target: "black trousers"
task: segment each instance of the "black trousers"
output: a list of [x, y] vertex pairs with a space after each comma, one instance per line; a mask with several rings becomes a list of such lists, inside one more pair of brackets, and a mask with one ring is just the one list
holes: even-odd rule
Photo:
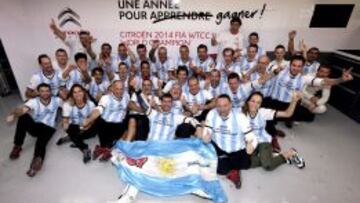
[[122, 137], [127, 128], [127, 125], [125, 119], [124, 120], [124, 121], [120, 123], [116, 123], [108, 122], [103, 119], [100, 117], [98, 121], [98, 135], [99, 137], [100, 147], [109, 148], [110, 148], [114, 145], [116, 141]]
[[40, 157], [44, 160], [46, 152], [46, 147], [49, 141], [55, 132], [56, 130], [55, 128], [48, 126], [42, 123], [38, 123], [34, 121], [32, 117], [28, 114], [23, 114], [25, 115], [20, 116], [17, 122], [16, 130], [14, 140], [14, 144], [18, 146], [22, 146], [24, 142], [26, 135], [26, 133], [28, 133], [32, 136], [37, 138], [35, 145], [34, 156], [35, 157]]
[[294, 116], [294, 120], [298, 121], [313, 122], [315, 119], [315, 114], [313, 113], [305, 107], [301, 105], [298, 108], [297, 112], [296, 110], [296, 115]]
[[96, 136], [97, 132], [97, 127], [95, 122], [90, 128], [84, 131], [81, 131], [79, 125], [71, 124], [70, 124], [68, 129], [66, 131], [73, 143], [82, 151], [86, 149], [88, 149], [88, 145], [85, 143], [84, 142], [85, 139], [88, 139]]
[[129, 115], [127, 119], [126, 118], [126, 122], [127, 124], [130, 119], [135, 119], [136, 121], [136, 133], [135, 140], [139, 141], [143, 141], [147, 140], [148, 134], [150, 130], [150, 126], [148, 117], [145, 115], [135, 114], [137, 115]]
[[[297, 105], [295, 108], [294, 114], [291, 117], [287, 118], [274, 118], [274, 120], [267, 121], [266, 127], [266, 131], [272, 136], [274, 136], [277, 134], [276, 125], [278, 121], [280, 121], [291, 122], [299, 119], [296, 119], [300, 116], [301, 112], [301, 107], [300, 103], [297, 103]], [[277, 111], [284, 111], [289, 107], [290, 103], [280, 102], [282, 101], [268, 99], [266, 102], [266, 108], [270, 108]]]
[[225, 175], [231, 171], [232, 170], [234, 170], [249, 169], [251, 165], [251, 159], [250, 155], [247, 154], [245, 149], [236, 152], [228, 153], [219, 148], [214, 142], [211, 142], [215, 148], [218, 158], [218, 162], [217, 173], [221, 175]]

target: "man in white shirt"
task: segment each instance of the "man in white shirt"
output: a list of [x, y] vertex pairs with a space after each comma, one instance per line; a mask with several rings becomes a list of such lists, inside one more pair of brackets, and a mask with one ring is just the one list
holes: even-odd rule
[[[138, 92], [134, 92], [131, 97], [131, 101], [133, 101], [140, 109], [144, 106], [158, 110], [160, 110], [160, 102], [159, 97], [156, 96], [153, 92], [153, 85], [151, 80], [149, 79], [146, 79], [142, 80], [142, 86], [141, 91]], [[136, 140], [146, 140], [149, 132], [149, 119], [148, 119], [146, 114], [144, 113], [140, 113], [136, 111], [130, 111], [129, 120], [133, 118], [135, 119], [136, 125]]]
[[243, 57], [242, 57], [240, 61], [238, 61], [240, 68], [241, 76], [245, 74], [252, 68], [257, 64], [257, 52], [258, 48], [257, 45], [249, 45], [246, 50], [247, 50], [247, 54]]
[[[316, 114], [321, 114], [325, 113], [327, 109], [326, 104], [328, 101], [330, 96], [331, 88], [330, 86], [325, 86], [319, 87], [311, 85], [306, 85], [302, 91], [301, 108], [298, 112], [301, 115], [298, 115], [295, 119], [299, 121], [310, 121], [310, 122], [314, 120]], [[330, 74], [331, 74], [331, 70], [330, 66], [324, 65], [320, 65], [320, 66], [316, 74], [316, 77], [321, 78], [329, 78]]]
[[69, 49], [69, 55], [71, 60], [73, 60], [76, 53], [82, 52], [83, 53], [87, 54], [89, 58], [89, 62], [88, 66], [92, 69], [96, 66], [96, 55], [92, 48], [92, 43], [96, 40], [91, 36], [89, 31], [81, 30], [80, 30], [79, 34], [73, 35], [68, 34], [64, 31], [60, 30], [58, 26], [54, 22], [53, 18], [50, 24], [50, 29], [52, 30], [56, 37], [60, 38]]
[[[276, 46], [274, 52], [275, 58], [274, 60], [270, 62], [269, 67], [272, 67], [272, 69], [277, 69], [275, 68], [281, 67], [281, 69], [285, 69], [285, 68], [289, 67], [290, 64], [288, 60], [285, 59], [286, 51], [284, 46], [280, 44]], [[273, 71], [271, 70], [266, 70], [269, 71]]]
[[128, 67], [129, 69], [129, 75], [131, 71], [135, 76], [136, 72], [136, 68], [135, 66], [136, 58], [134, 54], [131, 50], [126, 43], [119, 43], [118, 48], [118, 54], [114, 57], [114, 61], [115, 65], [117, 65], [121, 63], [125, 63]]
[[38, 171], [40, 171], [46, 154], [46, 146], [56, 130], [56, 124], [55, 120], [58, 110], [64, 104], [60, 98], [51, 95], [51, 86], [45, 83], [41, 83], [37, 88], [39, 96], [28, 100], [23, 106], [17, 108], [10, 113], [6, 120], [10, 123], [14, 121], [18, 118], [14, 140], [14, 146], [10, 155], [10, 159], [14, 160], [19, 158], [26, 135], [27, 132], [32, 136], [37, 138], [36, 140], [33, 159], [29, 169], [27, 175], [31, 177], [35, 176]]
[[98, 105], [92, 112], [90, 116], [84, 119], [83, 124], [84, 128], [96, 121], [98, 124], [98, 133], [100, 144], [96, 146], [93, 155], [94, 160], [101, 156], [100, 161], [108, 161], [111, 157], [111, 152], [110, 150], [116, 140], [123, 136], [124, 133], [127, 128], [127, 121], [126, 116], [128, 109], [140, 112], [142, 112], [142, 109], [139, 109], [130, 99], [129, 95], [125, 90], [123, 82], [119, 80], [112, 82], [111, 93], [103, 96], [100, 100]]
[[[166, 82], [169, 80], [171, 80], [175, 79], [175, 65], [173, 61], [169, 56], [168, 58], [167, 48], [163, 46], [159, 48], [159, 43], [154, 41], [152, 49], [150, 50], [149, 55], [151, 60], [155, 65], [156, 73], [158, 78], [163, 81]], [[155, 56], [155, 53], [158, 48], [158, 57]]]
[[211, 110], [206, 117], [205, 124], [204, 134], [211, 136], [212, 143], [216, 150], [218, 158], [218, 173], [223, 175], [227, 174], [227, 178], [231, 180], [239, 190], [241, 186], [240, 170], [249, 168], [251, 164], [250, 157], [257, 145], [256, 137], [251, 128], [249, 120], [244, 115], [239, 112], [232, 109], [232, 105], [230, 97], [227, 95], [220, 95], [216, 101], [216, 108]]
[[[308, 50], [307, 47], [304, 41], [305, 40], [301, 40], [299, 45], [301, 50], [300, 51], [306, 61], [305, 62], [302, 73], [304, 74], [308, 74], [315, 75], [320, 65], [318, 61], [320, 53], [320, 50], [316, 47], [312, 47]], [[288, 49], [291, 54], [291, 55], [295, 55], [296, 53], [294, 40], [296, 36], [296, 32], [297, 31], [293, 30], [289, 32], [289, 36]]]
[[206, 79], [206, 78], [209, 74], [211, 71], [211, 70], [215, 68], [215, 63], [212, 58], [208, 54], [208, 49], [206, 45], [202, 44], [200, 44], [197, 48], [197, 56], [195, 59], [195, 66], [193, 74], [200, 79]]
[[53, 68], [50, 57], [49, 57], [45, 54], [41, 54], [38, 58], [38, 62], [40, 66], [41, 70], [31, 76], [30, 83], [27, 87], [25, 94], [27, 98], [34, 98], [38, 96], [37, 88], [41, 83], [45, 83], [51, 86], [52, 94], [54, 96], [59, 96], [65, 100], [67, 96], [67, 92], [64, 86], [65, 85], [63, 80], [62, 79], [60, 71]]
[[[226, 91], [228, 87], [228, 83], [223, 80], [221, 80], [221, 74], [219, 70], [217, 69], [213, 69], [210, 74], [210, 83], [204, 88], [209, 91], [212, 95], [214, 99], [215, 98], [221, 94], [222, 94]], [[227, 79], [226, 80], [227, 82]]]
[[180, 66], [185, 66], [187, 69], [189, 73], [187, 74], [191, 77], [196, 69], [194, 68], [196, 68], [194, 60], [190, 57], [190, 53], [189, 48], [187, 45], [181, 45], [179, 48], [179, 55], [176, 61], [175, 67], [176, 69]]
[[117, 63], [117, 60], [116, 56], [112, 54], [112, 46], [108, 43], [103, 43], [101, 46], [101, 53], [100, 51], [98, 62], [97, 60], [98, 67], [102, 68], [105, 74], [103, 76], [106, 81], [110, 82], [110, 81], [108, 77], [108, 72], [117, 73], [118, 71], [118, 67], [119, 63]]
[[189, 91], [187, 92], [182, 92], [185, 103], [184, 107], [187, 112], [188, 112], [200, 122], [204, 120], [205, 120], [206, 116], [210, 109], [211, 109], [215, 106], [215, 102], [213, 99], [212, 95], [206, 90], [200, 88], [199, 80], [195, 77], [191, 77], [188, 82], [189, 86]]
[[211, 40], [212, 47], [213, 46], [218, 46], [218, 52], [216, 61], [219, 62], [222, 60], [222, 54], [224, 49], [227, 48], [232, 48], [236, 53], [240, 53], [243, 48], [243, 44], [244, 38], [240, 30], [242, 23], [241, 19], [238, 17], [233, 17], [230, 21], [230, 29], [224, 31], [218, 34], [218, 36], [214, 35], [213, 36]]
[[69, 61], [67, 53], [64, 49], [60, 48], [56, 50], [55, 55], [56, 61], [53, 62], [53, 66], [55, 70], [59, 70], [61, 74], [68, 66], [69, 65]]
[[147, 61], [149, 63], [151, 71], [150, 74], [153, 74], [151, 73], [156, 72], [154, 65], [151, 61], [150, 58], [148, 58], [146, 45], [142, 44], [138, 44], [136, 48], [137, 56], [135, 64], [137, 72], [136, 76], [141, 76], [141, 64], [143, 61]]
[[222, 81], [225, 82], [227, 81], [227, 78], [230, 73], [234, 72], [240, 75], [241, 73], [241, 68], [239, 64], [235, 63], [234, 62], [234, 55], [235, 53], [233, 49], [229, 48], [225, 48], [223, 51], [222, 56], [223, 54], [223, 59], [222, 61], [218, 61], [216, 67], [217, 70], [221, 71]]
[[76, 66], [70, 65], [64, 72], [63, 70], [62, 77], [63, 81], [65, 81], [67, 90], [68, 89], [69, 91], [73, 84], [79, 84], [83, 86], [84, 87], [91, 82], [91, 77], [89, 73], [88, 65], [87, 60], [87, 55], [83, 53], [80, 52], [76, 54], [74, 58], [75, 58]]
[[87, 89], [91, 100], [96, 104], [97, 104], [103, 95], [107, 94], [108, 90], [109, 85], [110, 87], [110, 83], [109, 81], [104, 79], [104, 71], [102, 68], [98, 67], [92, 70], [92, 78], [91, 82], [87, 85]]
[[266, 51], [263, 47], [259, 46], [259, 34], [257, 32], [253, 32], [249, 34], [248, 39], [249, 45], [256, 45], [258, 47], [255, 58], [258, 59], [259, 56], [266, 55]]
[[[282, 70], [277, 74], [273, 84], [274, 86], [272, 94], [272, 100], [270, 103], [269, 107], [276, 110], [283, 110], [287, 108], [290, 104], [292, 91], [302, 91], [305, 85], [311, 85], [319, 87], [336, 85], [340, 83], [349, 81], [353, 79], [351, 73], [351, 69], [344, 71], [341, 78], [334, 79], [326, 78], [317, 78], [316, 76], [308, 74], [304, 76], [302, 73], [305, 60], [301, 55], [294, 55], [290, 62], [290, 68]], [[275, 129], [275, 122], [271, 121], [273, 122], [268, 122], [267, 131], [272, 135], [285, 136], [284, 133]], [[288, 127], [291, 127], [290, 123], [294, 120], [295, 115], [297, 115], [298, 107], [295, 111], [294, 116], [288, 119], [281, 119], [286, 121]]]

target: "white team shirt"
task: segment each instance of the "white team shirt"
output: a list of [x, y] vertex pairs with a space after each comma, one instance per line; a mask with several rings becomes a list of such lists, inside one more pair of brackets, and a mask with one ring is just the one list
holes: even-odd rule
[[[194, 104], [203, 105], [205, 105], [207, 101], [208, 101], [214, 98], [213, 97], [207, 90], [200, 89], [198, 93], [194, 95], [189, 91], [189, 92], [183, 92], [182, 95], [183, 96], [185, 100], [187, 105], [188, 105], [191, 109]], [[193, 116], [197, 116], [201, 114], [202, 112], [200, 109], [197, 114]]]
[[166, 61], [163, 63], [158, 59], [156, 59], [155, 68], [157, 74], [160, 80], [167, 82], [169, 78], [168, 72], [170, 71], [174, 71], [175, 69], [175, 65], [172, 59], [168, 57]]
[[51, 97], [50, 103], [46, 105], [42, 103], [39, 97], [29, 99], [24, 105], [30, 109], [30, 114], [36, 123], [42, 123], [50, 127], [55, 128], [56, 124], [55, 121], [58, 109], [62, 107], [63, 106], [63, 102], [60, 98], [56, 97]]
[[87, 85], [87, 89], [88, 89], [90, 95], [94, 98], [96, 98], [96, 95], [99, 93], [105, 94], [107, 92], [109, 85], [110, 87], [110, 82], [105, 80], [104, 80], [99, 84], [98, 85], [94, 78], [93, 77], [91, 83]]
[[[254, 91], [258, 91], [262, 93], [265, 99], [267, 97], [271, 97], [271, 96], [273, 89], [273, 84], [276, 78], [272, 77], [263, 84], [260, 84], [254, 87]], [[255, 81], [261, 78], [260, 74], [258, 72], [253, 72], [250, 76], [250, 81]]]
[[227, 29], [219, 33], [217, 37], [216, 38], [218, 45], [218, 50], [217, 61], [221, 61], [223, 57], [222, 54], [224, 49], [227, 48], [231, 48], [234, 50], [238, 49], [242, 50], [243, 48], [244, 37], [242, 33], [240, 31], [236, 34], [235, 35], [230, 32], [231, 31]]
[[247, 58], [244, 57], [244, 59], [243, 57], [240, 63], [240, 71], [241, 73], [245, 73], [249, 71], [252, 68], [257, 65], [257, 61], [258, 60], [254, 59], [251, 61]]
[[112, 59], [112, 64], [114, 65], [111, 65], [116, 67], [116, 69], [115, 69], [117, 73], [118, 71], [118, 67], [121, 62], [125, 63], [127, 66], [130, 74], [130, 69], [132, 64], [131, 59], [129, 55], [125, 58], [121, 58], [120, 55], [116, 54], [113, 58], [112, 56], [113, 61]]
[[266, 122], [269, 120], [274, 120], [275, 114], [277, 112], [271, 109], [264, 108], [260, 108], [254, 118], [251, 117], [250, 114], [246, 115], [241, 112], [241, 113], [249, 119], [251, 128], [252, 128], [253, 132], [255, 135], [258, 142], [259, 143], [271, 143], [272, 138], [266, 130]]
[[232, 101], [232, 108], [235, 110], [239, 111], [244, 104], [246, 100], [251, 93], [254, 89], [254, 88], [258, 86], [258, 82], [256, 81], [252, 82], [248, 82], [243, 84], [240, 84], [239, 88], [234, 92], [228, 87], [225, 92], [231, 99]]
[[89, 117], [95, 106], [93, 102], [89, 100], [87, 100], [86, 104], [81, 108], [78, 107], [78, 106], [70, 104], [69, 102], [65, 102], [63, 106], [63, 110], [62, 113], [64, 118], [69, 118], [69, 124], [78, 125], [83, 126], [83, 122], [85, 118]]
[[303, 73], [304, 75], [308, 74], [315, 75], [317, 71], [320, 66], [320, 63], [317, 61], [315, 61], [311, 63], [307, 62], [305, 64], [303, 68]]
[[290, 73], [290, 68], [288, 68], [283, 70], [277, 75], [273, 85], [274, 85], [272, 95], [272, 99], [287, 103], [291, 103], [291, 96], [293, 91], [302, 91], [305, 85], [307, 84], [311, 84], [315, 86], [320, 86], [322, 83], [323, 79], [317, 78], [315, 76], [309, 75], [305, 75], [299, 74], [293, 77]]
[[221, 80], [225, 82], [227, 81], [228, 73], [226, 72], [226, 68], [230, 73], [232, 72], [237, 73], [241, 78], [241, 66], [236, 63], [227, 64], [226, 65], [224, 61], [220, 61], [222, 62], [217, 63], [216, 68], [218, 70], [221, 72]]
[[71, 70], [67, 78], [63, 78], [63, 81], [65, 81], [66, 87], [69, 91], [71, 88], [74, 84], [78, 84], [84, 87], [86, 87], [87, 84], [83, 81], [83, 76], [79, 68], [78, 68]]
[[207, 91], [211, 93], [212, 97], [215, 98], [220, 95], [225, 93], [226, 92], [228, 88], [228, 84], [225, 82], [220, 81], [218, 85], [215, 87], [214, 87], [210, 84], [208, 87]]
[[206, 60], [202, 61], [203, 60], [199, 60], [201, 59], [197, 57], [195, 59], [195, 65], [197, 68], [201, 68], [203, 71], [203, 72], [207, 73], [211, 72], [211, 71], [215, 64], [214, 59], [213, 61], [212, 57], [208, 56]]
[[122, 97], [120, 101], [118, 98], [117, 98], [112, 94], [105, 95], [101, 98], [97, 107], [95, 108], [99, 110], [99, 111], [101, 115], [101, 118], [107, 122], [116, 123], [121, 123], [125, 117], [126, 116], [128, 104], [130, 100], [129, 94], [126, 92], [124, 92]]
[[193, 75], [193, 71], [190, 67], [194, 65], [195, 65], [195, 63], [194, 58], [193, 60], [190, 56], [189, 59], [187, 61], [183, 61], [180, 57], [177, 57], [177, 59], [175, 63], [176, 66], [175, 67], [176, 71], [177, 70], [179, 66], [186, 66], [188, 71], [188, 75], [191, 76]]
[[171, 112], [159, 112], [155, 110], [151, 109], [150, 109], [148, 113], [149, 122], [150, 126], [150, 130], [147, 141], [148, 140], [173, 140], [175, 137], [176, 128], [181, 124], [185, 122], [190, 122], [193, 126], [197, 124], [199, 124], [195, 119], [186, 117], [184, 115], [180, 114], [175, 114]]
[[221, 117], [218, 113], [217, 109], [212, 109], [208, 114], [205, 121], [206, 131], [210, 132], [212, 141], [222, 150], [228, 153], [236, 152], [246, 148], [246, 140], [255, 139], [255, 136], [252, 131], [249, 120], [244, 114], [241, 114], [235, 110], [231, 110], [230, 114], [225, 119]]
[[173, 100], [173, 105], [171, 111], [172, 113], [177, 114], [183, 114], [184, 112], [183, 106], [181, 100]]
[[33, 74], [30, 80], [30, 84], [27, 87], [32, 90], [36, 90], [38, 85], [42, 83], [46, 83], [46, 84], [50, 85], [53, 97], [54, 95], [55, 97], [58, 93], [61, 86], [64, 86], [64, 83], [62, 79], [60, 71], [57, 70], [56, 69], [51, 77], [44, 76], [43, 71], [39, 71], [38, 73]]

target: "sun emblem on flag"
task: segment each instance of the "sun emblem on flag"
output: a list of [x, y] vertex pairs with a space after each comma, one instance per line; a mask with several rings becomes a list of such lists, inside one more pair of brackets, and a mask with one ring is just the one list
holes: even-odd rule
[[175, 174], [176, 170], [176, 164], [174, 160], [174, 159], [165, 158], [161, 158], [158, 162], [158, 168], [161, 173], [165, 175], [171, 175]]

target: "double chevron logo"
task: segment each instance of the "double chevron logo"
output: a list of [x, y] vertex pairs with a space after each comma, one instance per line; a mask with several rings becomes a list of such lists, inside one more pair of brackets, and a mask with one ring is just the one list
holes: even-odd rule
[[80, 27], [81, 27], [80, 18], [80, 17], [75, 11], [68, 7], [66, 7], [59, 13], [57, 18], [58, 18], [59, 23], [60, 27], [62, 27], [67, 24], [70, 23], [72, 23]]

